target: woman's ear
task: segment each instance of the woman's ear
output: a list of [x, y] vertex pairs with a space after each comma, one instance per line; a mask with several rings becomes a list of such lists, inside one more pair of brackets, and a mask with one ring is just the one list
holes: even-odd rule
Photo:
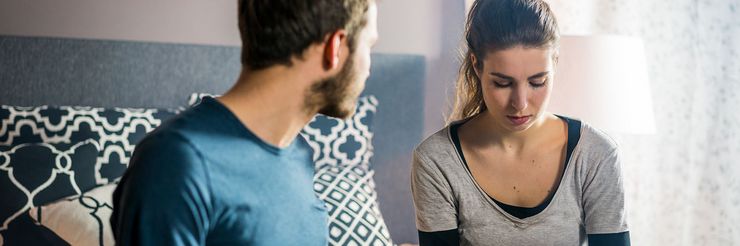
[[477, 77], [480, 74], [478, 60], [475, 54], [471, 53], [470, 56], [471, 64], [476, 74]]
[[341, 54], [341, 49], [342, 45], [346, 43], [346, 31], [341, 29], [329, 34], [329, 35], [325, 42], [323, 60], [324, 60], [325, 68], [329, 70], [335, 69], [339, 67], [340, 58]]

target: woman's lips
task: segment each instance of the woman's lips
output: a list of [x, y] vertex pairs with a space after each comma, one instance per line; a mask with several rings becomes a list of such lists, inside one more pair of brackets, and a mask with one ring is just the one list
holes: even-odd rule
[[516, 126], [518, 126], [524, 124], [530, 120], [531, 116], [507, 116], [507, 117], [512, 124]]

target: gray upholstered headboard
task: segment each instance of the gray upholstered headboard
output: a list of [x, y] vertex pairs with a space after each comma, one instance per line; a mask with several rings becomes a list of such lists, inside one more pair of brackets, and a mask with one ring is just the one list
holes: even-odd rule
[[[239, 47], [71, 39], [0, 36], [0, 104], [22, 106], [55, 105], [111, 107], [142, 107], [173, 108], [185, 106], [189, 95], [194, 92], [222, 93], [230, 87], [239, 74]], [[379, 106], [374, 124], [375, 134], [373, 142], [375, 153], [371, 160], [376, 172], [376, 180], [381, 210], [389, 227], [393, 240], [399, 242], [417, 242], [413, 208], [409, 185], [409, 166], [412, 148], [421, 141], [423, 121], [423, 86], [425, 70], [424, 57], [415, 55], [385, 54], [374, 54], [372, 70], [364, 94], [372, 94], [379, 100]]]

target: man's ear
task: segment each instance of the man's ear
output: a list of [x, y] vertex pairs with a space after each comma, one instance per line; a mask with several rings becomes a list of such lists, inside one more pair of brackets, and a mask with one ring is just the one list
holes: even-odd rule
[[330, 34], [329, 35], [325, 42], [324, 57], [323, 55], [324, 60], [325, 68], [331, 70], [339, 67], [341, 52], [342, 45], [346, 43], [347, 40], [346, 31], [340, 29]]

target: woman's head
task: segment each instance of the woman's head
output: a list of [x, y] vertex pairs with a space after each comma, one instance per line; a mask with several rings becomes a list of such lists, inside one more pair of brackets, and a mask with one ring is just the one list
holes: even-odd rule
[[559, 34], [556, 20], [548, 5], [543, 0], [476, 0], [471, 9], [466, 24], [465, 37], [467, 49], [464, 55], [457, 86], [455, 106], [451, 120], [463, 119], [485, 111], [501, 116], [499, 120], [506, 120], [506, 116], [519, 116], [530, 115], [537, 116], [544, 110], [539, 106], [545, 106], [550, 92], [554, 66], [557, 58], [557, 50]]

